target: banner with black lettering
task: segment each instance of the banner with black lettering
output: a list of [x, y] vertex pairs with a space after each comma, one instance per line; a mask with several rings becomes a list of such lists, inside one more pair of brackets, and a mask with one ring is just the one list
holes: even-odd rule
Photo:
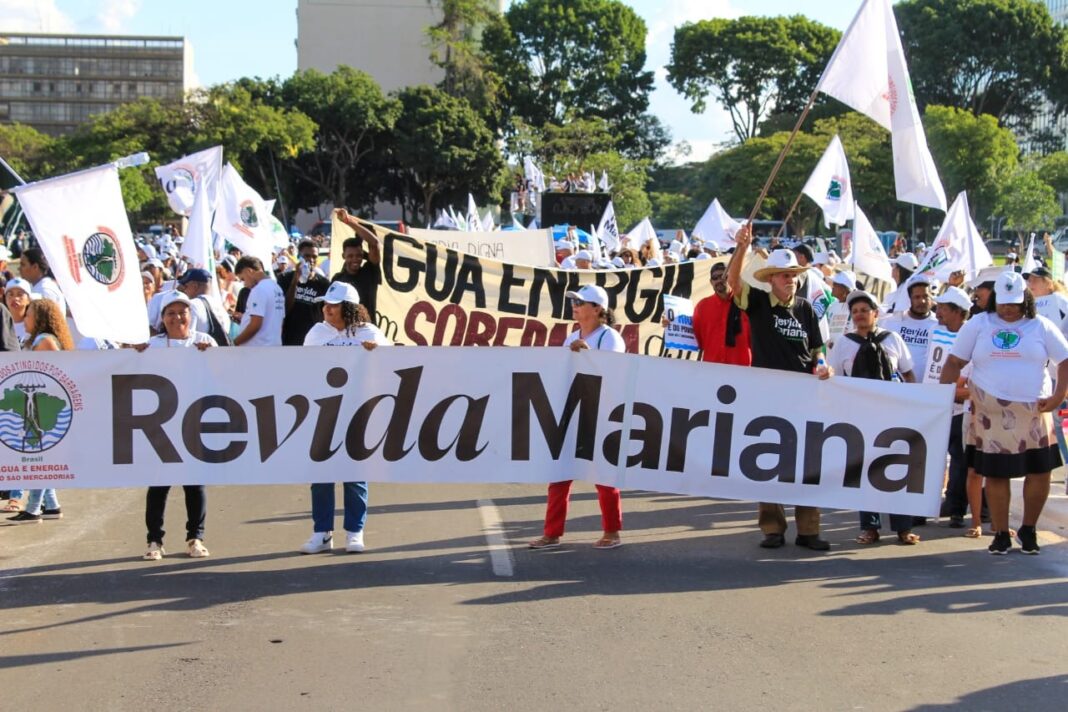
[[575, 326], [570, 303], [564, 294], [589, 283], [605, 287], [619, 329], [629, 353], [663, 355], [663, 295], [672, 295], [696, 301], [713, 294], [710, 279], [711, 266], [724, 258], [632, 270], [565, 270], [524, 266], [483, 258], [381, 229], [383, 282], [377, 297], [378, 323], [390, 339], [408, 345], [495, 346], [559, 346]]
[[810, 375], [593, 351], [575, 353], [563, 348], [395, 348], [263, 347], [250, 359], [246, 348], [0, 354], [0, 474], [7, 488], [301, 483], [358, 480], [421, 483], [543, 483], [572, 478], [626, 488], [733, 499], [753, 500], [933, 516], [939, 509], [953, 393], [952, 386], [889, 383], [840, 377], [821, 382]]

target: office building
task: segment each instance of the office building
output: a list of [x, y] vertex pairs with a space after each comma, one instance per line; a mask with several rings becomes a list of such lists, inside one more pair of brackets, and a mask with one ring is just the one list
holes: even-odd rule
[[24, 123], [49, 135], [68, 134], [91, 117], [142, 97], [178, 101], [183, 99], [192, 70], [192, 55], [190, 45], [182, 37], [140, 36], [67, 35], [30, 33], [0, 33], [0, 123]]

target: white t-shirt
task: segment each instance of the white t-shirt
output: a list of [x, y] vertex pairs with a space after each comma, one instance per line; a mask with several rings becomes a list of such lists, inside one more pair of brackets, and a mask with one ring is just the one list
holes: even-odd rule
[[1065, 317], [1068, 317], [1068, 298], [1063, 294], [1054, 292], [1049, 295], [1035, 298], [1036, 310], [1038, 314], [1047, 318], [1055, 324], [1061, 324]]
[[[591, 350], [602, 350], [622, 353], [626, 351], [625, 343], [621, 335], [609, 326], [601, 325], [584, 340]], [[576, 329], [565, 340], [563, 346], [568, 347], [577, 340], [581, 338], [580, 330]]]
[[892, 315], [896, 313], [910, 308], [911, 304], [905, 284], [903, 283], [897, 287], [889, 296], [887, 300], [880, 310], [881, 313]]
[[49, 277], [44, 277], [32, 286], [32, 292], [39, 295], [42, 298], [51, 300], [60, 307], [61, 314], [65, 317], [67, 313], [67, 305], [57, 282], [53, 279]]
[[979, 388], [997, 398], [1015, 402], [1032, 402], [1052, 394], [1052, 383], [1046, 368], [1047, 361], [1058, 363], [1068, 358], [1068, 342], [1057, 326], [1044, 317], [1006, 322], [993, 313], [980, 313], [963, 325], [950, 354], [974, 364], [971, 379]]
[[212, 337], [204, 333], [191, 331], [190, 337], [183, 339], [174, 339], [170, 338], [165, 334], [160, 334], [150, 337], [148, 344], [148, 348], [193, 348], [196, 344], [205, 343], [213, 347], [218, 345]]
[[881, 327], [898, 334], [909, 348], [917, 376], [923, 374], [926, 368], [930, 331], [938, 326], [937, 318], [932, 313], [922, 319], [915, 319], [909, 312], [905, 311], [891, 316], [879, 323]]
[[[952, 332], [940, 325], [931, 331], [930, 336], [927, 367], [925, 372], [922, 376], [922, 383], [939, 383], [942, 371], [956, 341], [959, 332]], [[967, 363], [961, 371], [961, 376], [966, 378], [970, 377], [972, 370], [972, 363]], [[963, 413], [964, 404], [953, 402], [953, 416]]]
[[[162, 316], [162, 304], [165, 297], [177, 290], [169, 290], [156, 293], [150, 299], [147, 306], [150, 325], [157, 331], [163, 331]], [[209, 324], [205, 306], [202, 299], [191, 299], [190, 314], [190, 332], [206, 332]]]
[[353, 332], [341, 332], [325, 322], [321, 322], [314, 325], [305, 336], [303, 346], [361, 346], [365, 342], [370, 341], [380, 345], [392, 345], [383, 332], [375, 326], [368, 324], [359, 327]]
[[24, 322], [14, 322], [14, 328], [15, 334], [20, 344], [26, 340], [27, 334], [26, 328]]
[[240, 331], [244, 331], [248, 325], [252, 316], [259, 316], [263, 320], [259, 329], [253, 337], [242, 346], [278, 346], [282, 344], [281, 336], [282, 326], [285, 314], [285, 296], [276, 281], [264, 277], [249, 292], [245, 311], [240, 322]]
[[[848, 376], [852, 374], [854, 360], [861, 345], [844, 336], [837, 340], [828, 355], [828, 364], [835, 372]], [[880, 344], [886, 353], [894, 372], [906, 373], [914, 370], [913, 360], [908, 347], [897, 333], [891, 331]], [[887, 330], [877, 327], [875, 334]]]

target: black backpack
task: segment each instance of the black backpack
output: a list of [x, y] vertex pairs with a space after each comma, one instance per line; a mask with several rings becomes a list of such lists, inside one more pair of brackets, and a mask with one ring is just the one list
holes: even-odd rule
[[845, 334], [845, 337], [860, 345], [853, 362], [853, 367], [850, 376], [877, 380], [890, 381], [893, 377], [893, 369], [889, 357], [881, 344], [892, 332], [883, 330], [865, 337], [852, 333]]

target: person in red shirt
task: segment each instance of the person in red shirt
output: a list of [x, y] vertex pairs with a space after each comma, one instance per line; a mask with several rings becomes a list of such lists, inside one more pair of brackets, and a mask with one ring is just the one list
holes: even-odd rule
[[752, 365], [752, 355], [750, 347], [750, 328], [748, 315], [734, 304], [730, 290], [727, 284], [726, 263], [713, 265], [710, 275], [714, 294], [701, 300], [695, 307], [693, 317], [693, 327], [696, 340], [702, 351], [702, 360], [707, 362], [748, 366]]

